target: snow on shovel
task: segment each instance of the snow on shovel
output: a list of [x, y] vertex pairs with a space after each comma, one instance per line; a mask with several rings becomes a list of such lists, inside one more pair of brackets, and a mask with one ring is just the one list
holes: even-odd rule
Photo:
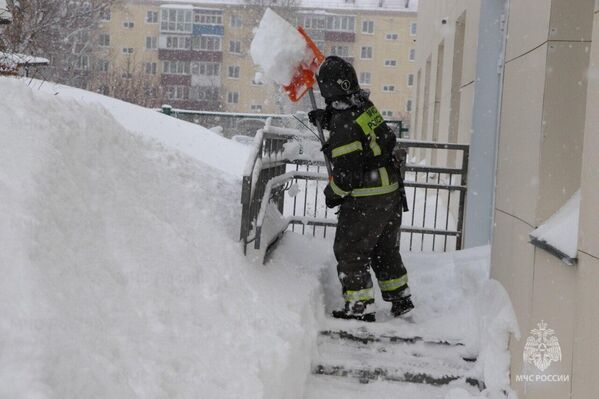
[[[253, 62], [260, 67], [267, 79], [273, 81], [282, 87], [292, 102], [297, 102], [308, 92], [313, 109], [317, 108], [312, 86], [316, 83], [315, 74], [325, 57], [302, 27], [295, 28], [284, 19], [269, 8], [267, 8], [253, 39], [250, 50]], [[321, 125], [317, 123], [320, 140], [323, 145], [325, 140]], [[325, 162], [329, 176], [332, 176], [332, 169], [329, 161], [325, 156]]]

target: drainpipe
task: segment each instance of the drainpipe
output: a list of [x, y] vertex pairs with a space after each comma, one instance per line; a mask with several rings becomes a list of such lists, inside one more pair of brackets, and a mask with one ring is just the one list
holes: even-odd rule
[[468, 248], [490, 244], [493, 228], [496, 168], [503, 79], [503, 69], [505, 61], [506, 24], [509, 0], [485, 0], [480, 2], [481, 6], [478, 40], [475, 92], [473, 108], [472, 133], [468, 174], [468, 186], [466, 207], [464, 247]]

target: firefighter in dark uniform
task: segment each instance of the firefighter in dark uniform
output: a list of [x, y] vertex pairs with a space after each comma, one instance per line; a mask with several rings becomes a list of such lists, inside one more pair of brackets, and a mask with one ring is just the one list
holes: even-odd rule
[[339, 206], [338, 223], [333, 250], [338, 263], [338, 275], [342, 285], [345, 307], [332, 313], [334, 317], [355, 319], [375, 322], [373, 284], [369, 270], [371, 266], [375, 274], [384, 300], [392, 303], [391, 312], [396, 317], [405, 314], [414, 308], [410, 295], [407, 272], [399, 252], [398, 237], [402, 212], [407, 209], [402, 179], [393, 157], [397, 138], [368, 97], [368, 93], [360, 89], [354, 67], [341, 58], [329, 55], [321, 66], [317, 78], [320, 91], [326, 102], [326, 109], [309, 112], [310, 122], [317, 123], [330, 132], [330, 139], [322, 148], [333, 165], [333, 175], [324, 192], [327, 206], [331, 208]]

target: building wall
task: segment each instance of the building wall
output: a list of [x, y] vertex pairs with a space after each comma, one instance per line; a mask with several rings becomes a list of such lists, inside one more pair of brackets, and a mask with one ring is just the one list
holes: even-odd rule
[[[187, 55], [183, 56], [181, 51], [145, 51], [146, 36], [167, 36], [160, 29], [160, 16], [157, 24], [149, 24], [145, 22], [148, 10], [159, 10], [170, 5], [179, 6], [174, 2], [163, 3], [158, 0], [141, 1], [137, 0], [125, 0], [113, 8], [111, 20], [103, 24], [102, 31], [110, 34], [111, 44], [109, 49], [102, 49], [102, 58], [110, 60], [111, 66], [117, 69], [133, 65], [141, 71], [144, 62], [158, 62], [156, 80], [162, 95], [158, 94], [156, 106], [162, 101], [168, 102], [175, 107], [202, 109], [215, 109], [234, 112], [260, 112], [271, 113], [288, 112], [293, 110], [285, 96], [272, 84], [259, 84], [254, 79], [257, 71], [249, 52], [253, 29], [257, 27], [264, 11], [263, 7], [197, 2], [189, 7], [196, 8], [222, 10], [222, 48], [218, 55], [220, 66], [220, 76], [214, 84], [219, 88], [218, 102], [209, 104], [165, 98], [166, 85], [197, 84], [197, 78], [164, 77], [162, 62], [167, 59], [188, 59]], [[318, 10], [298, 8], [276, 10], [291, 22], [301, 24], [303, 15], [349, 15], [355, 17], [354, 32], [341, 34], [326, 30], [313, 33], [318, 37], [322, 36], [320, 44], [325, 55], [331, 54], [333, 47], [340, 45], [349, 46], [349, 60], [354, 63], [358, 73], [371, 72], [371, 83], [363, 86], [371, 92], [371, 98], [389, 119], [409, 119], [409, 103], [412, 97], [413, 80], [409, 83], [408, 76], [413, 73], [414, 62], [410, 60], [410, 49], [415, 49], [415, 35], [411, 33], [411, 25], [416, 22], [416, 13], [412, 12], [389, 10]], [[365, 46], [373, 47], [373, 59], [361, 59], [361, 48]], [[373, 21], [373, 34], [362, 32], [362, 21]], [[230, 41], [240, 41], [240, 53], [230, 51]], [[229, 76], [229, 66], [239, 66], [239, 77]], [[123, 28], [123, 21], [134, 21], [134, 28]], [[133, 55], [124, 55], [121, 48], [134, 48]], [[241, 18], [241, 26], [232, 26], [232, 17]], [[391, 33], [397, 33], [397, 40], [391, 40], [386, 36]], [[395, 65], [385, 65], [385, 60], [395, 60]], [[165, 39], [159, 39], [159, 46], [165, 47]], [[306, 104], [302, 102], [301, 107], [305, 108]]]
[[[440, 2], [423, 0], [419, 2], [418, 23], [419, 28], [417, 56], [415, 69], [417, 76], [421, 77], [416, 84], [418, 92], [414, 94], [418, 108], [412, 114], [413, 135], [415, 139], [459, 143], [470, 143], [476, 60], [476, 53], [480, 2], [473, 0], [456, 0]], [[437, 156], [431, 152], [422, 151], [416, 154], [434, 164], [454, 166], [457, 161], [451, 152]]]
[[[510, 295], [523, 336], [521, 340], [510, 340], [512, 386], [521, 398], [578, 399], [596, 397], [599, 389], [595, 361], [599, 356], [599, 347], [596, 342], [599, 320], [597, 305], [599, 301], [599, 215], [596, 208], [599, 201], [599, 116], [596, 111], [599, 104], [599, 1], [587, 0], [575, 2], [560, 0], [510, 0], [507, 18], [507, 37], [501, 105], [491, 276], [502, 283]], [[461, 0], [444, 1], [421, 0], [418, 19], [420, 29], [416, 72], [420, 79], [416, 82], [418, 107], [413, 114], [416, 138], [444, 140], [445, 130], [450, 141], [468, 142], [472, 117], [473, 85], [477, 67], [475, 58], [478, 24], [476, 2]], [[582, 195], [577, 265], [569, 266], [553, 255], [529, 243], [529, 234], [558, 210], [580, 187]], [[551, 365], [544, 374], [570, 375], [569, 382], [522, 383], [517, 380], [517, 375], [539, 373], [534, 366], [523, 364], [523, 349], [530, 331], [544, 320], [555, 332], [561, 346], [562, 360]], [[463, 15], [467, 18], [463, 34], [464, 49], [461, 55], [461, 31], [453, 28]], [[458, 80], [462, 89], [458, 99], [452, 92]], [[431, 154], [421, 153], [421, 157], [433, 162]], [[436, 71], [439, 64], [445, 72]]]
[[[516, 375], [534, 373], [533, 366], [521, 364], [526, 335], [542, 320], [555, 330], [561, 344], [563, 361], [550, 366], [550, 374], [572, 374], [577, 296], [580, 274], [577, 268], [565, 265], [562, 261], [529, 243], [528, 234], [550, 217], [569, 199], [580, 186], [588, 66], [591, 35], [591, 20], [592, 2], [586, 1], [568, 5], [561, 1], [536, 0], [528, 2], [510, 1], [498, 159], [496, 197], [496, 214], [492, 253], [492, 276], [504, 284], [513, 301], [524, 340], [510, 342], [512, 357], [512, 385], [522, 398], [558, 398], [569, 397], [572, 387], [571, 383], [550, 384], [516, 382]], [[508, 250], [517, 256], [506, 256]], [[531, 12], [539, 17], [530, 19]]]
[[582, 162], [581, 205], [578, 261], [578, 276], [576, 288], [577, 302], [575, 324], [574, 356], [572, 372], [575, 377], [572, 386], [572, 398], [577, 399], [596, 397], [599, 390], [599, 381], [597, 374], [596, 362], [599, 357], [599, 346], [596, 341], [599, 328], [599, 313], [597, 309], [599, 286], [599, 215], [596, 208], [599, 203], [599, 156], [599, 116], [596, 111], [599, 106], [599, 1], [596, 1], [594, 7], [593, 39], [589, 72], [586, 120]]

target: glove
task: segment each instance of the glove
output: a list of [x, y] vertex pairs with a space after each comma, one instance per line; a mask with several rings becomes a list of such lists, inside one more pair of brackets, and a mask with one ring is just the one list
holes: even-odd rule
[[331, 187], [329, 183], [324, 190], [326, 207], [330, 208], [334, 208], [342, 204], [345, 198], [340, 196], [335, 193], [334, 192]]
[[330, 142], [327, 141], [326, 144], [325, 142], [321, 148], [321, 150], [327, 159], [330, 161], [332, 160], [332, 151], [330, 147]]
[[322, 129], [328, 130], [328, 125], [330, 117], [330, 112], [326, 110], [322, 109], [318, 109], [309, 111], [308, 116], [310, 123], [317, 127], [317, 123], [319, 123]]

